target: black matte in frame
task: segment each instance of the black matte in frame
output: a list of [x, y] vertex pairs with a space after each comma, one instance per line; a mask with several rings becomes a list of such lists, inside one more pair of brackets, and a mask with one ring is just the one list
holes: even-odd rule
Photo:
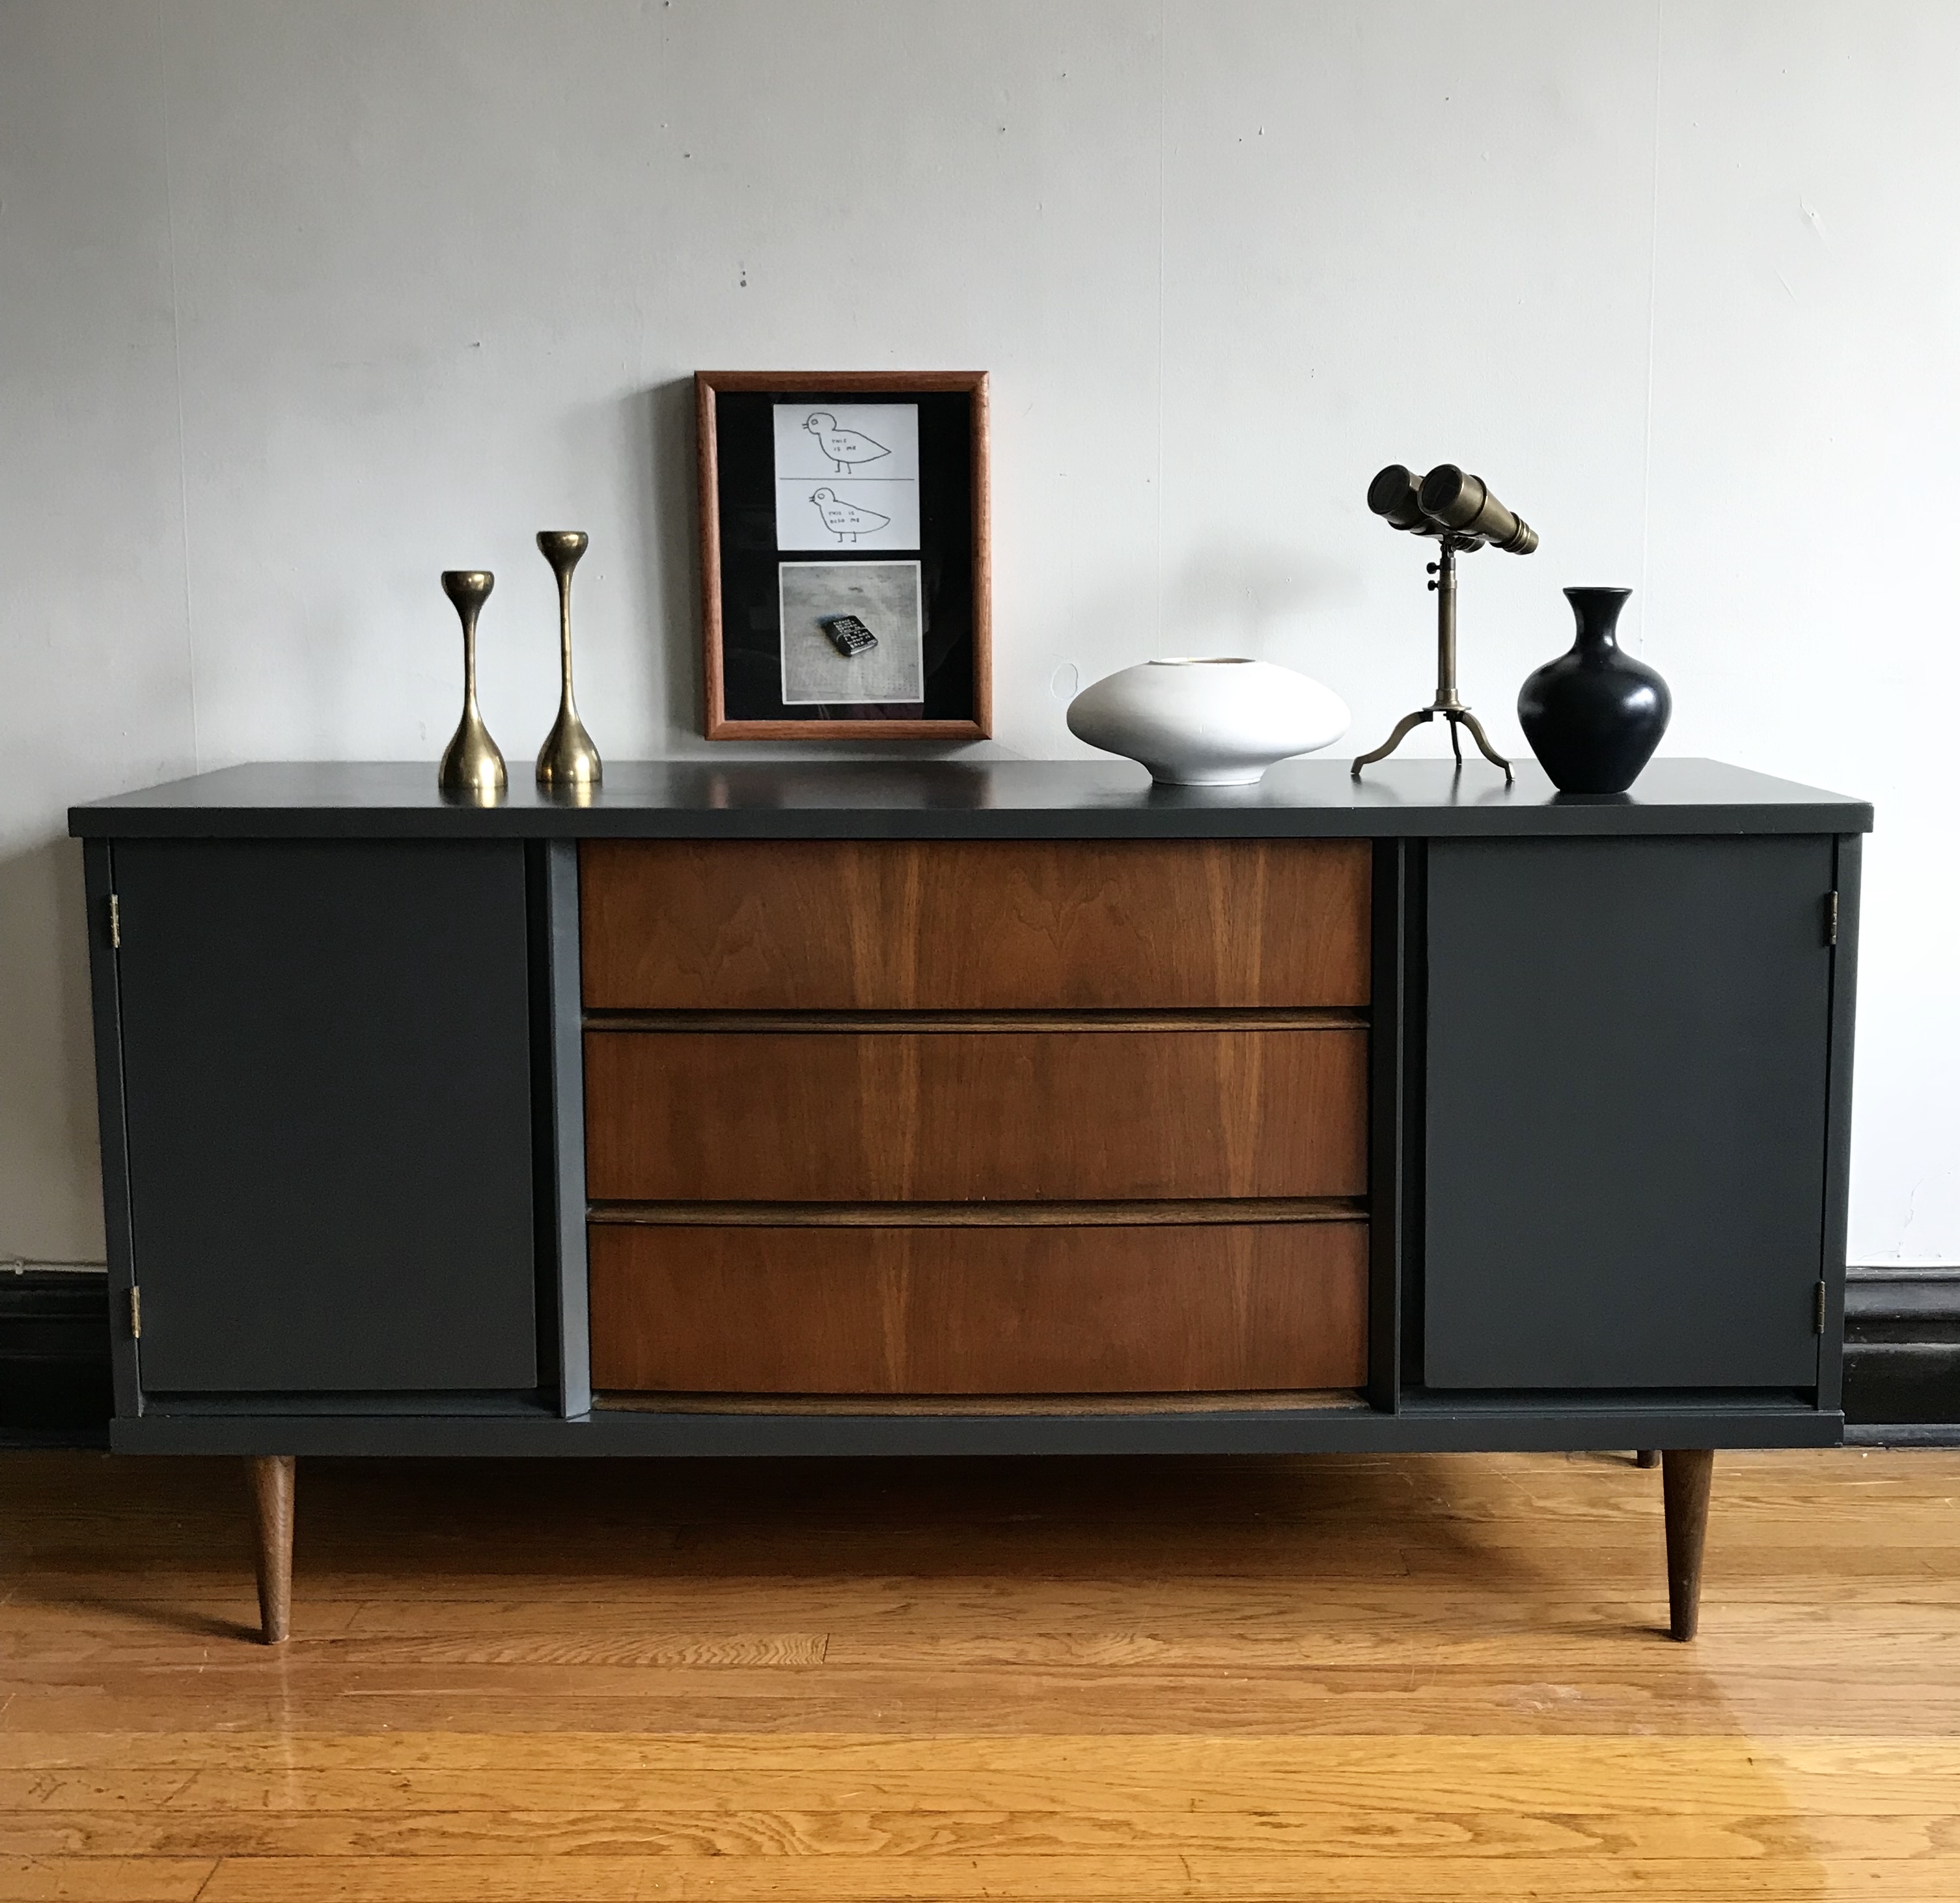
[[[972, 392], [715, 392], [724, 718], [730, 720], [838, 722], [892, 719], [975, 720], [974, 670], [973, 405]], [[773, 410], [777, 403], [858, 405], [887, 401], [918, 405], [925, 700], [915, 704], [785, 705], [781, 697], [781, 643], [778, 570], [783, 561], [809, 561], [807, 551], [780, 552], [776, 547]], [[905, 560], [902, 552], [883, 550], [826, 553], [826, 561]]]

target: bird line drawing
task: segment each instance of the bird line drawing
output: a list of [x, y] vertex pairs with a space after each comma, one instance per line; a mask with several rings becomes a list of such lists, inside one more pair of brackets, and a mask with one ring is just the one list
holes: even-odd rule
[[840, 545], [848, 541], [854, 543], [861, 534], [873, 533], [889, 524], [890, 516], [861, 508], [838, 498], [832, 490], [826, 486], [816, 489], [809, 499], [818, 508], [826, 526], [835, 535]]
[[832, 462], [835, 472], [841, 475], [852, 473], [859, 464], [875, 461], [891, 453], [886, 447], [861, 432], [839, 427], [834, 415], [826, 412], [813, 412], [804, 420], [803, 429], [813, 436]]

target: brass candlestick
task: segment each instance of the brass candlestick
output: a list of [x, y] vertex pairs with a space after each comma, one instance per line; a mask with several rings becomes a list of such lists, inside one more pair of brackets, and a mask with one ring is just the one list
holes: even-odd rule
[[494, 576], [488, 571], [443, 571], [442, 588], [458, 610], [464, 641], [465, 696], [462, 720], [443, 757], [438, 772], [438, 789], [444, 794], [492, 803], [502, 796], [508, 782], [504, 761], [481, 717], [476, 694], [476, 639], [478, 614], [494, 586]]
[[539, 787], [556, 793], [589, 795], [603, 780], [603, 762], [575, 709], [573, 685], [571, 591], [572, 572], [588, 545], [587, 535], [578, 531], [542, 531], [536, 535], [537, 545], [555, 573], [559, 596], [562, 696], [558, 713], [538, 756], [535, 775]]

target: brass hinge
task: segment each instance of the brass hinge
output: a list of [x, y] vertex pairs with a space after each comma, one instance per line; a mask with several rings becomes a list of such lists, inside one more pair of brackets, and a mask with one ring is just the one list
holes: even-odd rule
[[108, 917], [110, 941], [112, 948], [120, 950], [119, 896], [113, 892], [108, 895]]
[[142, 1320], [140, 1287], [132, 1285], [129, 1292], [129, 1310], [130, 1335], [132, 1339], [140, 1339], [142, 1330]]
[[1838, 942], [1840, 904], [1839, 893], [1834, 890], [1826, 896], [1826, 942], [1828, 946], [1835, 947]]
[[1828, 1288], [1825, 1282], [1820, 1281], [1815, 1285], [1814, 1303], [1813, 1332], [1822, 1336], [1825, 1331], [1828, 1307]]

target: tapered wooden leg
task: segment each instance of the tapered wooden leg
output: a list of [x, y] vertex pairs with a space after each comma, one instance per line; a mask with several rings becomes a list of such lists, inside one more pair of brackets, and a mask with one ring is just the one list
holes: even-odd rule
[[289, 1629], [295, 1464], [294, 1456], [252, 1457], [247, 1463], [254, 1512], [257, 1584], [263, 1642], [271, 1645], [286, 1640]]
[[1635, 1465], [1641, 1469], [1651, 1469], [1661, 1465], [1659, 1451], [1652, 1449], [1643, 1449], [1636, 1451]]
[[1693, 1640], [1698, 1631], [1704, 1552], [1713, 1459], [1712, 1450], [1667, 1450], [1662, 1455], [1662, 1479], [1672, 1638], [1682, 1642]]

